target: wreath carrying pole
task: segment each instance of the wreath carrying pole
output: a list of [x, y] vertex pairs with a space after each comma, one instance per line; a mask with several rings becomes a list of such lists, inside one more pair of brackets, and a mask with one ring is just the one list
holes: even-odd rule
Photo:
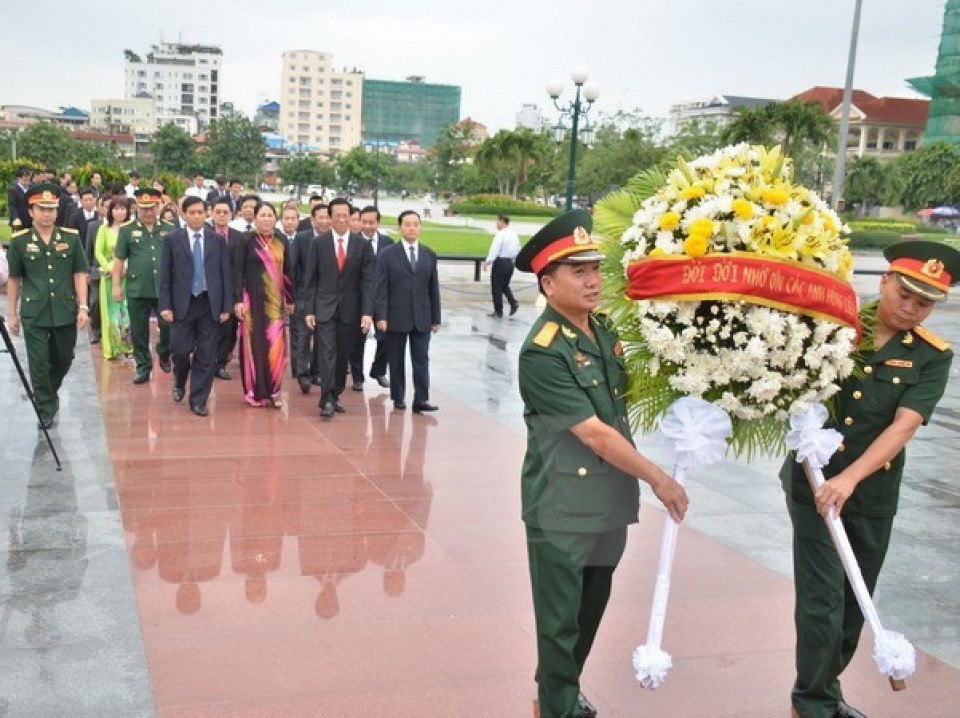
[[[875, 639], [874, 658], [879, 671], [887, 677], [893, 690], [900, 691], [906, 688], [905, 679], [915, 672], [915, 648], [901, 633], [884, 629], [877, 610], [868, 590], [842, 521], [836, 511], [836, 507], [831, 507], [824, 520], [837, 551], [849, 582], [865, 619], [869, 623]], [[801, 463], [814, 494], [825, 482], [822, 467], [826, 465], [842, 441], [842, 435], [835, 430], [822, 428], [827, 418], [827, 410], [822, 404], [812, 405], [804, 414], [791, 419], [791, 430], [787, 436], [787, 446], [797, 451], [797, 461]]]
[[[664, 444], [676, 453], [674, 479], [683, 486], [688, 470], [709, 465], [721, 459], [726, 451], [728, 438], [732, 435], [732, 424], [728, 415], [721, 409], [699, 398], [685, 397], [673, 402], [661, 424]], [[646, 644], [638, 647], [633, 654], [633, 664], [639, 681], [643, 687], [653, 689], [659, 687], [665, 680], [667, 671], [672, 667], [672, 659], [661, 647], [677, 541], [680, 524], [667, 514], [664, 519], [659, 562]]]

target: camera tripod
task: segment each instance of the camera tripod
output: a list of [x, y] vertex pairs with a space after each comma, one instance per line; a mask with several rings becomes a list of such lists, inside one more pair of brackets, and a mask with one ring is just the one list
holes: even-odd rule
[[5, 318], [1, 313], [0, 315], [0, 334], [6, 347], [6, 351], [11, 355], [24, 389], [32, 405], [38, 421], [38, 426], [43, 432], [56, 463], [57, 472], [62, 470], [61, 463], [46, 426], [40, 415], [32, 389], [17, 355], [16, 349], [7, 328]]

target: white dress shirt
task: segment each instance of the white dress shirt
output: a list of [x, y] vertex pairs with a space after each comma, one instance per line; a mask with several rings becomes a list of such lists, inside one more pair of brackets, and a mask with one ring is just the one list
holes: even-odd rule
[[520, 250], [520, 242], [518, 234], [507, 226], [496, 233], [490, 247], [486, 260], [486, 262], [492, 262], [498, 258], [515, 259]]

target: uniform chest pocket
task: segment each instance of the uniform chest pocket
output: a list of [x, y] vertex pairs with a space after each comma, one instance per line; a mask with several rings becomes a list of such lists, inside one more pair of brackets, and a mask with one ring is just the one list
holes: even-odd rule
[[595, 388], [603, 385], [607, 382], [604, 374], [596, 364], [592, 364], [574, 369], [574, 375], [577, 382], [581, 387], [586, 389]]
[[900, 398], [907, 388], [918, 383], [920, 378], [919, 372], [912, 367], [900, 367], [882, 364], [874, 367], [873, 380], [863, 391], [864, 407], [881, 411], [888, 411], [896, 408]]

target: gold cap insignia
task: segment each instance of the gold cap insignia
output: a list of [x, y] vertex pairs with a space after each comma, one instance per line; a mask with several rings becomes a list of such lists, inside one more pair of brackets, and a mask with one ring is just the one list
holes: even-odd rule
[[575, 245], [583, 245], [591, 243], [591, 239], [589, 234], [583, 227], [579, 226], [574, 229], [573, 236]]
[[52, 201], [57, 199], [53, 193], [46, 189], [41, 196], [41, 201]]
[[921, 273], [934, 279], [939, 279], [944, 270], [944, 263], [938, 259], [930, 259], [925, 263], [921, 269]]

